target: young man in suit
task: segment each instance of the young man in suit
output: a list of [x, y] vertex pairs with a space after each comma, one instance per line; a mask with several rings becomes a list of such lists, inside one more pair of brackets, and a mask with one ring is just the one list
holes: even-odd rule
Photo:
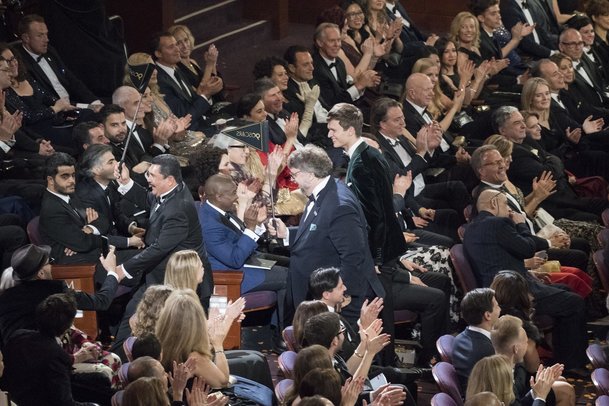
[[[418, 266], [402, 257], [407, 252], [407, 244], [397, 219], [393, 205], [392, 183], [388, 164], [379, 151], [367, 145], [361, 137], [363, 122], [362, 112], [355, 106], [345, 103], [339, 103], [328, 114], [328, 136], [332, 139], [334, 147], [342, 148], [350, 158], [345, 179], [346, 186], [352, 190], [362, 207], [369, 228], [368, 237], [368, 244], [379, 278], [388, 294], [385, 298], [386, 309], [405, 309], [421, 312], [423, 349], [419, 358], [419, 365], [426, 366], [435, 353], [435, 340], [445, 331], [448, 315], [447, 276], [440, 273], [430, 272], [412, 274], [408, 271], [419, 270]], [[383, 312], [385, 330], [393, 333], [393, 312], [390, 310]], [[386, 363], [391, 363], [392, 350], [391, 345], [384, 355]]]
[[465, 253], [481, 286], [489, 286], [495, 276], [499, 271], [507, 269], [515, 271], [522, 275], [527, 281], [529, 289], [535, 300], [536, 314], [540, 315], [545, 314], [554, 318], [553, 344], [555, 359], [565, 365], [566, 370], [570, 370], [576, 374], [584, 373], [583, 368], [587, 361], [585, 354], [587, 343], [585, 332], [585, 308], [583, 299], [576, 294], [553, 286], [546, 285], [533, 276], [525, 269], [524, 260], [533, 257], [537, 249], [536, 241], [525, 222], [525, 216], [510, 210], [506, 196], [502, 191], [487, 189], [480, 193], [477, 203], [478, 214], [468, 226], [463, 242]]
[[494, 291], [488, 288], [479, 288], [471, 291], [466, 294], [461, 303], [461, 315], [468, 326], [459, 334], [455, 338], [452, 357], [454, 366], [460, 382], [463, 394], [467, 384], [468, 378], [473, 367], [480, 359], [495, 354], [491, 340], [491, 329], [499, 317], [501, 309], [495, 298]]
[[59, 55], [53, 48], [49, 46], [48, 30], [43, 18], [39, 15], [31, 14], [24, 16], [19, 22], [18, 31], [23, 45], [15, 47], [15, 51], [19, 53], [22, 61], [30, 74], [51, 95], [56, 98], [65, 98], [80, 108], [89, 108], [97, 112], [103, 105], [81, 80], [76, 77], [64, 64]]

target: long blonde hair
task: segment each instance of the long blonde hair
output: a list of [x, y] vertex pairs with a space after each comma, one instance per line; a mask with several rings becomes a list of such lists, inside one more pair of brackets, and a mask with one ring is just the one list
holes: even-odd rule
[[162, 364], [166, 370], [170, 370], [174, 361], [181, 363], [186, 361], [193, 351], [211, 359], [211, 350], [206, 317], [199, 299], [191, 289], [177, 289], [169, 296], [160, 314], [156, 327], [156, 335], [161, 344], [162, 352]]
[[457, 51], [461, 44], [459, 37], [459, 32], [464, 21], [469, 18], [473, 20], [476, 33], [476, 39], [474, 40], [472, 45], [479, 49], [480, 43], [480, 25], [478, 19], [470, 12], [466, 11], [462, 11], [455, 16], [451, 23], [450, 28], [449, 39], [456, 45]]
[[488, 391], [493, 392], [506, 405], [510, 405], [515, 398], [513, 387], [513, 372], [512, 367], [508, 358], [502, 355], [493, 355], [488, 357], [483, 358], [475, 364], [469, 376], [466, 394], [466, 400], [478, 393]]
[[[521, 106], [522, 110], [526, 110], [538, 112], [533, 107], [533, 100], [536, 92], [539, 86], [544, 85], [550, 88], [548, 83], [545, 79], [538, 77], [534, 77], [536, 78], [531, 78], [526, 81], [523, 87], [521, 98]], [[543, 112], [547, 117], [547, 112]]]
[[171, 286], [176, 289], [191, 289], [195, 291], [199, 283], [198, 276], [199, 270], [203, 265], [197, 252], [193, 250], [182, 250], [176, 252], [171, 255], [168, 261], [165, 272], [164, 284]]

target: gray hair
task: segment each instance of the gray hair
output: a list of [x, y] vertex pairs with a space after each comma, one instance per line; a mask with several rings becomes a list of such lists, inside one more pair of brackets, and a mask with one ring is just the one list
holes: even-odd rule
[[288, 159], [288, 166], [291, 170], [296, 169], [307, 172], [312, 173], [315, 177], [320, 179], [330, 175], [332, 173], [333, 165], [331, 160], [325, 151], [319, 147], [309, 144], [302, 148], [291, 153]]
[[497, 146], [488, 144], [480, 147], [475, 150], [472, 155], [470, 160], [470, 164], [474, 172], [479, 179], [480, 176], [479, 171], [482, 167], [482, 161], [485, 154], [490, 151], [498, 151]]
[[497, 108], [492, 115], [492, 120], [493, 128], [496, 133], [500, 133], [500, 130], [505, 124], [509, 119], [513, 113], [518, 111], [517, 107], [507, 105]]

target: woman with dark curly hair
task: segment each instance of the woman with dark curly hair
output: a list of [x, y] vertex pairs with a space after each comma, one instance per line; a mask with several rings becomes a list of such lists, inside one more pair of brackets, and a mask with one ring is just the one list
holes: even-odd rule
[[282, 92], [286, 90], [288, 85], [287, 64], [283, 59], [273, 56], [271, 56], [257, 61], [254, 67], [253, 72], [254, 77], [256, 80], [264, 77], [271, 79], [275, 85], [277, 85]]
[[185, 180], [194, 197], [198, 195], [200, 200], [204, 201], [204, 194], [203, 187], [207, 179], [213, 175], [220, 173], [230, 174], [232, 167], [226, 150], [208, 145], [203, 148], [196, 148], [189, 157], [194, 171], [194, 175]]

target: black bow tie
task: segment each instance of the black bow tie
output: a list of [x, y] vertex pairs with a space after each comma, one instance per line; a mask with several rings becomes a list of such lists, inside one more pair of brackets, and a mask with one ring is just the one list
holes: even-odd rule
[[529, 7], [529, 6], [527, 1], [523, 1], [521, 5], [522, 8], [524, 9], [528, 9]]
[[40, 55], [36, 58], [36, 62], [39, 63], [44, 57], [44, 55]]
[[395, 147], [399, 145], [399, 142], [396, 140], [391, 139], [387, 139], [387, 140], [392, 147]]
[[315, 202], [316, 198], [314, 194], [310, 194], [308, 197], [308, 201], [311, 202]]
[[328, 67], [329, 69], [336, 68], [336, 64], [337, 63], [333, 62], [329, 64], [328, 63]]
[[576, 70], [578, 70], [584, 67], [583, 62], [579, 62], [576, 66]]
[[246, 230], [244, 229], [246, 228], [244, 223], [236, 216], [233, 213], [229, 212], [225, 212], [225, 216], [229, 221], [233, 220], [238, 226], [241, 230], [242, 231]]

